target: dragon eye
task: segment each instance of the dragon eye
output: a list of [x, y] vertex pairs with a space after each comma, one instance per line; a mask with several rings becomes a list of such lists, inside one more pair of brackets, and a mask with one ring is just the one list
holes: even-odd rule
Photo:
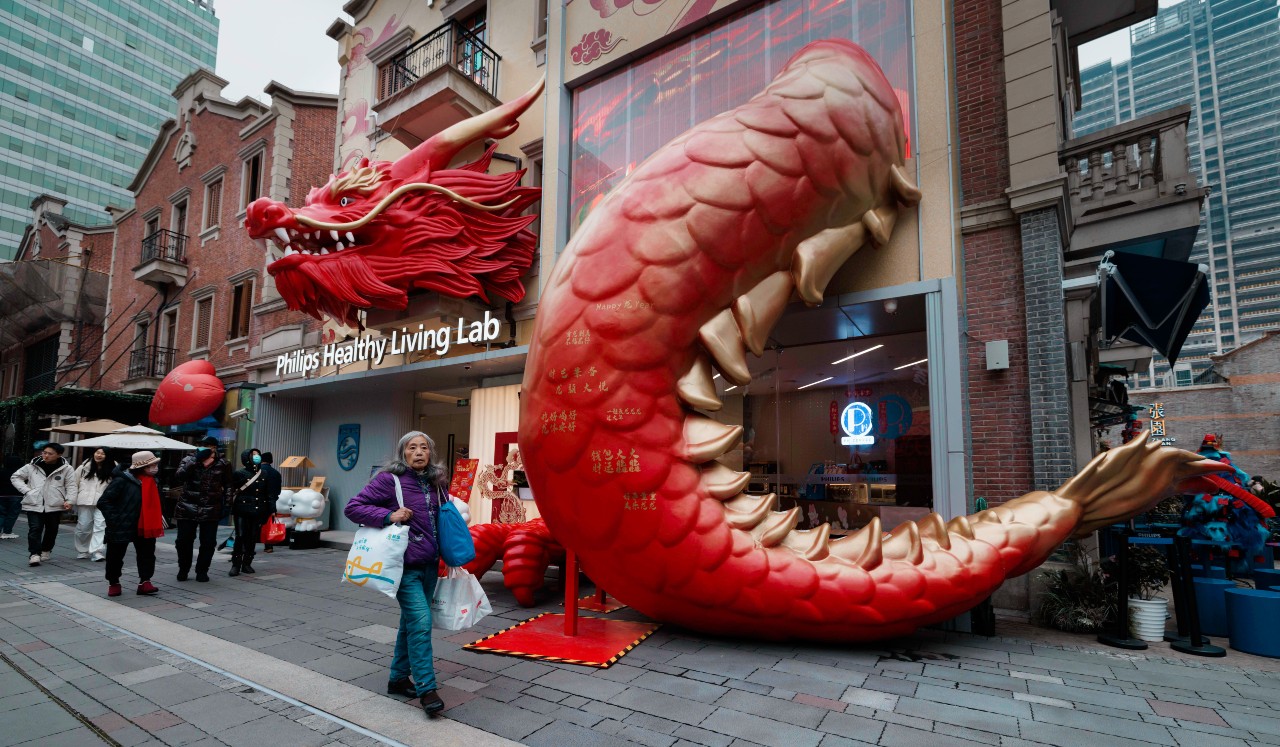
[[345, 207], [355, 202], [354, 198], [344, 196], [340, 200], [340, 206]]

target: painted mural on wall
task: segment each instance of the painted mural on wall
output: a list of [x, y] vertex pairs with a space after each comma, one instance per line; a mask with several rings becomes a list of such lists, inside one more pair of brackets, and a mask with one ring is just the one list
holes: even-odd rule
[[[752, 381], [745, 354], [761, 355], [770, 332], [796, 293], [807, 304], [819, 304], [833, 275], [863, 244], [888, 244], [897, 219], [922, 197], [905, 175], [906, 136], [898, 95], [870, 55], [846, 40], [825, 40], [803, 46], [761, 93], [745, 103], [702, 122], [657, 150], [598, 204], [562, 253], [543, 290], [522, 386], [520, 443], [531, 488], [552, 537], [577, 554], [587, 575], [621, 600], [651, 617], [711, 633], [851, 642], [896, 636], [970, 609], [1007, 578], [1037, 567], [1062, 541], [1139, 512], [1180, 479], [1223, 467], [1196, 454], [1139, 442], [1109, 451], [1056, 491], [1031, 493], [995, 509], [945, 522], [936, 512], [883, 534], [878, 518], [856, 533], [832, 541], [829, 525], [799, 531], [800, 508], [775, 513], [775, 496], [744, 493], [751, 476], [718, 462], [737, 447], [744, 430], [698, 413], [722, 408], [713, 373], [740, 387]], [[544, 430], [542, 423], [567, 416], [576, 427]]]
[[425, 289], [460, 298], [476, 296], [487, 302], [498, 299], [519, 302], [525, 294], [522, 278], [531, 265], [538, 239], [527, 227], [538, 217], [526, 210], [540, 198], [541, 188], [519, 186], [524, 170], [495, 175], [487, 173], [493, 146], [477, 161], [451, 169], [451, 161], [463, 148], [482, 139], [502, 139], [517, 130], [519, 117], [542, 94], [542, 82], [516, 100], [445, 129], [394, 162], [361, 160], [358, 166], [331, 176], [327, 184], [311, 189], [305, 205], [295, 208], [263, 197], [248, 206], [245, 227], [264, 246], [274, 242], [280, 255], [267, 268], [288, 307], [322, 319], [326, 316], [352, 327], [362, 326], [360, 312], [370, 308], [405, 310], [410, 290]]

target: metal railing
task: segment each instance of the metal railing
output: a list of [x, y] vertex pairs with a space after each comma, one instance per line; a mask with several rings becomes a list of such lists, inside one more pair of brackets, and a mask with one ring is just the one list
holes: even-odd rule
[[1074, 139], [1064, 144], [1059, 157], [1067, 173], [1071, 201], [1076, 213], [1119, 203], [1133, 203], [1162, 197], [1171, 192], [1182, 194], [1198, 186], [1191, 174], [1186, 139], [1190, 105], [1183, 105]]
[[163, 378], [172, 368], [176, 351], [174, 348], [154, 346], [147, 346], [132, 350], [128, 370], [128, 379], [150, 378]]
[[166, 229], [159, 229], [142, 240], [142, 253], [141, 262], [144, 263], [155, 260], [162, 260], [185, 264], [185, 249], [188, 237], [184, 234], [179, 233]]
[[474, 82], [496, 99], [499, 55], [479, 38], [456, 21], [451, 20], [441, 25], [402, 51], [379, 69], [378, 92], [380, 101], [391, 97], [437, 69], [449, 66]]

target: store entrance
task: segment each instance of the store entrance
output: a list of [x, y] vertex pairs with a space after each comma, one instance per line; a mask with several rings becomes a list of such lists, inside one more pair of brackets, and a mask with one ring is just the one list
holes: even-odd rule
[[466, 470], [471, 451], [470, 438], [471, 410], [469, 389], [415, 392], [415, 425], [417, 429], [428, 434], [435, 442], [441, 460], [452, 481], [461, 459], [462, 469]]
[[918, 520], [934, 509], [928, 344], [924, 296], [907, 297], [842, 306], [834, 304], [812, 309], [796, 304], [780, 321], [763, 358], [752, 360], [752, 382], [744, 388], [716, 379], [725, 407], [720, 419], [745, 426], [742, 453], [729, 455], [730, 465], [753, 473], [749, 492], [777, 494], [779, 511], [800, 507], [800, 528], [812, 528], [827, 522], [835, 535], [854, 531], [878, 517], [886, 531], [907, 520]]

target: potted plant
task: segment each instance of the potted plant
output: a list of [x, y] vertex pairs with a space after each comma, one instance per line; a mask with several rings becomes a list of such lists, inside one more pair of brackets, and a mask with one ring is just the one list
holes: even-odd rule
[[1168, 600], [1158, 595], [1170, 581], [1170, 573], [1164, 553], [1151, 546], [1133, 546], [1128, 549], [1128, 565], [1130, 622], [1131, 634], [1143, 641], [1163, 641], [1168, 611]]
[[1043, 587], [1034, 616], [1037, 622], [1058, 630], [1076, 633], [1100, 633], [1116, 614], [1117, 587], [1114, 577], [1109, 577], [1077, 543], [1072, 543], [1067, 547], [1068, 561], [1067, 567], [1044, 571], [1040, 577]]

